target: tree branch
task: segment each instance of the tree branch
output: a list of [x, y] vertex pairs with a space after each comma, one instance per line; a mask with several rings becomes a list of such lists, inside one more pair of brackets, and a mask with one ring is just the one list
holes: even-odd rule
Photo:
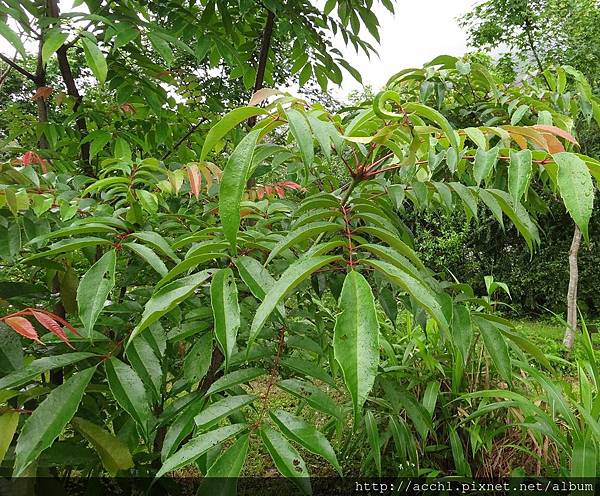
[[15, 70], [33, 82], [36, 82], [36, 76], [28, 71], [17, 64], [12, 60], [1, 53], [0, 54], [0, 59], [3, 61]]
[[201, 124], [209, 120], [203, 117], [199, 121], [190, 128], [186, 134], [182, 136], [178, 142], [169, 150], [163, 155], [162, 160], [166, 160], [169, 156], [177, 150], [181, 144], [182, 144], [196, 131]]
[[[267, 17], [261, 39], [261, 43], [259, 56], [256, 77], [253, 92], [254, 94], [263, 87], [265, 73], [268, 60], [268, 55], [271, 44], [272, 37], [275, 19], [275, 15], [271, 10], [267, 10]], [[249, 118], [247, 122], [250, 127], [253, 127], [256, 123], [257, 117], [255, 116]]]

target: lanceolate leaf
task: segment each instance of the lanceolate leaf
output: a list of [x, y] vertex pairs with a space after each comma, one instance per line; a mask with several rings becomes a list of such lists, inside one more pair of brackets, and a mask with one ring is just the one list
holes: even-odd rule
[[193, 438], [180, 449], [166, 460], [156, 475], [157, 479], [167, 473], [192, 463], [211, 448], [240, 433], [247, 428], [246, 424], [233, 424], [210, 431]]
[[0, 415], [0, 463], [1, 463], [11, 443], [17, 428], [20, 414], [17, 412], [7, 412]]
[[526, 149], [517, 152], [511, 150], [510, 155], [510, 163], [508, 169], [508, 188], [512, 198], [515, 203], [519, 202], [525, 193], [529, 184], [532, 172], [532, 155], [531, 151]]
[[96, 369], [95, 366], [72, 375], [64, 384], [54, 389], [34, 411], [25, 423], [18, 439], [15, 454], [14, 476], [20, 476], [30, 463], [37, 459], [44, 450], [53, 444], [54, 440], [60, 435], [64, 428], [74, 415], [83, 396], [84, 392]]
[[436, 321], [443, 331], [448, 331], [448, 323], [444, 315], [440, 304], [430, 289], [425, 286], [418, 280], [394, 266], [386, 262], [374, 260], [365, 260], [365, 262], [372, 266], [383, 274], [391, 281], [399, 286], [405, 291], [409, 293]]
[[355, 420], [359, 417], [360, 410], [373, 386], [379, 363], [379, 327], [373, 294], [367, 280], [357, 271], [352, 271], [346, 276], [340, 297], [339, 304], [341, 312], [336, 319], [333, 342], [335, 359], [339, 364], [347, 387], [352, 399], [354, 410]]
[[204, 282], [210, 275], [210, 271], [203, 271], [174, 281], [162, 287], [152, 295], [150, 299], [146, 304], [141, 320], [131, 333], [128, 344], [141, 332], [164, 315], [190, 296], [198, 286]]
[[263, 301], [257, 310], [251, 327], [248, 348], [256, 338], [273, 311], [289, 292], [315, 271], [322, 267], [335, 261], [340, 260], [340, 256], [320, 256], [318, 257], [304, 258], [299, 260], [293, 264], [283, 273], [279, 279], [266, 295]]
[[256, 398], [256, 396], [250, 395], [239, 395], [235, 396], [229, 396], [210, 405], [197, 415], [195, 416], [194, 420], [199, 429], [206, 430], [216, 424], [222, 419], [228, 416], [232, 413], [253, 402]]
[[127, 358], [136, 372], [150, 391], [157, 402], [160, 400], [163, 378], [162, 364], [148, 340], [151, 333], [147, 332], [137, 336], [131, 343], [127, 350]]
[[208, 154], [223, 137], [237, 125], [251, 117], [263, 114], [267, 111], [257, 107], [243, 107], [231, 111], [227, 114], [209, 130], [206, 136], [200, 156], [200, 161], [204, 161]]
[[132, 458], [128, 448], [122, 441], [112, 434], [99, 426], [82, 418], [75, 417], [71, 422], [76, 429], [90, 442], [98, 454], [104, 466], [110, 475], [114, 477], [120, 470], [126, 470], [134, 466]]
[[223, 391], [237, 385], [249, 382], [265, 374], [265, 370], [260, 368], [250, 368], [246, 369], [240, 369], [225, 375], [220, 378], [213, 383], [206, 393], [207, 396], [211, 394]]
[[311, 166], [314, 159], [314, 155], [313, 136], [309, 125], [303, 114], [297, 110], [289, 108], [291, 109], [286, 110], [286, 116], [288, 120], [290, 130], [299, 148], [306, 170]]
[[[276, 281], [262, 264], [255, 259], [247, 256], [243, 256], [238, 258], [235, 263], [239, 273], [243, 281], [248, 287], [254, 296], [262, 302], [266, 295], [276, 282]], [[285, 311], [284, 307], [281, 303], [276, 309], [281, 318], [285, 318]]]
[[485, 346], [492, 359], [493, 363], [501, 377], [507, 382], [511, 382], [512, 373], [511, 366], [511, 361], [506, 342], [500, 331], [489, 321], [485, 319], [477, 319], [477, 324], [481, 332]]
[[20, 386], [30, 381], [39, 375], [50, 370], [61, 367], [65, 367], [83, 360], [87, 358], [95, 357], [94, 353], [78, 352], [74, 352], [56, 356], [41, 358], [32, 362], [24, 368], [14, 372], [4, 377], [0, 378], [0, 389], [8, 389]]
[[588, 167], [584, 161], [573, 153], [564, 152], [552, 155], [554, 160], [558, 166], [558, 185], [561, 196], [570, 215], [583, 234], [585, 239], [589, 240], [588, 227], [589, 221], [593, 210], [594, 194], [594, 188], [592, 178]]
[[378, 428], [376, 421], [371, 411], [367, 411], [365, 418], [365, 425], [373, 459], [379, 476], [381, 477], [382, 473], [380, 439]]
[[240, 204], [247, 182], [254, 152], [257, 142], [259, 134], [259, 130], [255, 130], [246, 135], [232, 153], [224, 170], [219, 191], [219, 214], [223, 225], [223, 229], [225, 236], [230, 243], [233, 251], [236, 252], [237, 248], [237, 234], [240, 224]]
[[486, 152], [483, 148], [479, 148], [476, 153], [473, 168], [473, 174], [478, 186], [490, 175], [496, 164], [498, 156], [498, 148], [496, 147]]
[[271, 457], [278, 471], [285, 477], [291, 479], [304, 494], [311, 495], [312, 491], [308, 472], [304, 461], [296, 449], [278, 432], [268, 427], [262, 427], [259, 432], [264, 445]]
[[108, 69], [105, 57], [97, 45], [87, 38], [83, 37], [82, 40], [85, 57], [88, 66], [100, 83], [104, 83], [106, 80]]
[[232, 270], [228, 268], [220, 270], [213, 275], [210, 292], [211, 296], [211, 304], [213, 311], [215, 337], [225, 356], [225, 369], [228, 370], [228, 364], [236, 343], [236, 339], [240, 323], [240, 311], [238, 303], [238, 294]]
[[137, 374], [131, 367], [114, 357], [105, 362], [106, 375], [110, 389], [117, 403], [137, 422], [145, 436], [148, 436], [153, 419], [146, 390], [143, 383]]
[[138, 255], [154, 269], [160, 276], [164, 277], [168, 273], [168, 269], [164, 263], [152, 249], [144, 245], [132, 242], [124, 243], [123, 246], [128, 248]]
[[245, 462], [249, 444], [249, 435], [247, 434], [240, 437], [226, 450], [221, 455], [210, 467], [203, 480], [201, 481], [198, 494], [204, 494], [214, 496], [229, 496], [237, 494], [237, 481]]
[[101, 257], [86, 273], [81, 279], [77, 289], [77, 300], [80, 318], [88, 334], [91, 336], [96, 321], [102, 311], [108, 297], [115, 284], [115, 278], [116, 256], [115, 250], [110, 250]]
[[341, 468], [339, 464], [334, 451], [326, 437], [312, 425], [302, 419], [283, 410], [279, 410], [269, 413], [272, 419], [287, 438], [301, 445], [313, 453], [322, 457], [332, 464], [335, 469], [342, 475]]

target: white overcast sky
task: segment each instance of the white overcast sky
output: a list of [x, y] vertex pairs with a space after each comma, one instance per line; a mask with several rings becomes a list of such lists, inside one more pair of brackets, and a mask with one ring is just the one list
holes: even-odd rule
[[[376, 46], [379, 56], [372, 56], [370, 61], [362, 52], [357, 55], [353, 47], [342, 48], [343, 44], [337, 44], [350, 63], [360, 71], [365, 85], [370, 84], [376, 90], [385, 84], [389, 77], [400, 70], [411, 67], [419, 67], [439, 55], [446, 54], [460, 56], [468, 51], [466, 34], [458, 25], [457, 19], [467, 12], [479, 2], [475, 0], [396, 0], [396, 15], [391, 15], [383, 6], [377, 5], [374, 10], [380, 22], [381, 45]], [[350, 75], [345, 75], [341, 90], [342, 95], [361, 87]]]
[[[358, 55], [352, 46], [345, 47], [339, 38], [335, 45], [341, 50], [348, 62], [361, 73], [364, 85], [370, 85], [376, 90], [382, 87], [390, 76], [402, 69], [410, 67], [419, 67], [440, 54], [462, 55], [468, 50], [466, 33], [458, 26], [457, 19], [482, 0], [396, 0], [396, 12], [393, 16], [381, 4], [376, 5], [374, 11], [380, 22], [381, 45], [377, 45], [364, 28], [360, 31], [376, 48], [379, 55], [372, 55], [370, 61], [361, 50]], [[334, 87], [331, 91], [338, 97], [344, 97], [351, 91], [362, 87], [344, 70], [344, 80], [340, 88]], [[0, 51], [12, 57], [14, 51], [4, 39], [0, 37]], [[73, 0], [59, 0], [62, 11], [72, 10]], [[314, 0], [317, 5], [324, 3], [324, 0]]]

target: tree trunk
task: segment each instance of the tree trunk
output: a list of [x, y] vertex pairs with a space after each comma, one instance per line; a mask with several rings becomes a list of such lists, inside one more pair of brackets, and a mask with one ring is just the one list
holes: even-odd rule
[[[79, 92], [67, 57], [67, 46], [63, 44], [57, 51], [56, 54], [59, 70], [64, 83], [67, 90], [67, 94], [75, 99], [75, 103], [73, 107], [73, 112], [77, 113], [82, 101], [82, 97]], [[80, 144], [80, 156], [82, 163], [83, 172], [88, 176], [95, 177], [95, 173], [90, 162], [90, 142]], [[58, 19], [60, 15], [59, 6], [57, 0], [49, 0], [48, 5], [48, 16]], [[87, 134], [87, 124], [84, 116], [80, 115], [76, 117], [76, 125], [80, 132], [82, 140]]]
[[[268, 59], [268, 55], [271, 44], [273, 29], [274, 28], [275, 16], [273, 12], [267, 9], [267, 17], [261, 39], [261, 43], [256, 76], [253, 92], [254, 93], [263, 87], [265, 72]], [[256, 116], [254, 116], [249, 118], [247, 122], [250, 127], [253, 127], [256, 123]]]
[[573, 237], [569, 253], [569, 282], [567, 298], [567, 326], [564, 337], [563, 344], [569, 352], [573, 348], [575, 336], [577, 328], [577, 300], [578, 278], [578, 253], [581, 242], [581, 232], [577, 226], [575, 226]]
[[[48, 109], [46, 99], [38, 95], [38, 90], [41, 88], [46, 86], [46, 76], [45, 67], [42, 60], [42, 50], [44, 39], [43, 35], [39, 42], [35, 79], [36, 91], [37, 117], [38, 123], [43, 124], [48, 122]], [[41, 149], [49, 149], [49, 144], [43, 130], [38, 142], [38, 147]]]

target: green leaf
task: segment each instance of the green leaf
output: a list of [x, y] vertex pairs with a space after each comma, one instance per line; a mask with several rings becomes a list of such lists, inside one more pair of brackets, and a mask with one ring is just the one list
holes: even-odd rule
[[491, 357], [494, 365], [500, 375], [506, 382], [511, 383], [512, 375], [511, 360], [506, 342], [500, 331], [489, 321], [485, 319], [477, 319], [477, 324], [480, 330], [487, 351]]
[[[274, 285], [276, 281], [262, 264], [257, 260], [251, 257], [244, 256], [238, 258], [235, 263], [241, 278], [248, 287], [253, 295], [259, 300], [263, 301], [267, 293]], [[280, 304], [275, 308], [281, 318], [285, 318], [285, 309], [283, 304]]]
[[455, 305], [453, 309], [453, 315], [451, 331], [454, 342], [459, 350], [466, 365], [473, 339], [473, 330], [468, 307], [464, 305]]
[[328, 232], [341, 231], [344, 227], [343, 225], [331, 222], [314, 222], [300, 227], [290, 232], [277, 243], [272, 249], [265, 263], [265, 266], [275, 257], [286, 249], [292, 246], [297, 247], [300, 242]]
[[210, 367], [213, 349], [213, 337], [211, 332], [207, 332], [198, 338], [192, 347], [187, 353], [183, 366], [183, 374], [188, 383], [195, 383], [200, 381], [206, 374]]
[[225, 357], [225, 370], [228, 371], [228, 364], [235, 347], [238, 330], [240, 326], [240, 311], [238, 303], [238, 294], [232, 270], [229, 268], [219, 270], [213, 276], [210, 289], [211, 303], [214, 319], [214, 330], [216, 339]]
[[23, 260], [24, 264], [37, 259], [44, 258], [81, 249], [87, 247], [95, 247], [99, 245], [105, 245], [112, 244], [112, 242], [105, 239], [94, 237], [84, 237], [80, 238], [62, 240], [51, 245], [49, 250], [35, 254]]
[[327, 438], [312, 425], [305, 421], [305, 420], [280, 409], [269, 413], [272, 419], [287, 438], [301, 445], [309, 451], [322, 457], [330, 463], [337, 471], [341, 477], [342, 471], [333, 449]]
[[485, 151], [487, 148], [487, 141], [484, 133], [480, 129], [472, 127], [464, 128], [464, 131], [471, 141], [477, 145], [478, 150]]
[[249, 443], [249, 435], [247, 434], [240, 437], [226, 450], [221, 455], [210, 467], [204, 478], [200, 483], [197, 495], [204, 494], [214, 496], [231, 496], [237, 494], [237, 480], [242, 470], [247, 454]]
[[268, 427], [261, 427], [259, 431], [262, 440], [265, 447], [269, 453], [278, 471], [285, 477], [290, 479], [304, 494], [311, 495], [312, 492], [309, 475], [304, 461], [296, 449], [278, 432]]
[[582, 440], [575, 440], [573, 444], [573, 449], [571, 459], [571, 472], [570, 476], [574, 478], [595, 478], [597, 473], [597, 449], [593, 440], [592, 436], [589, 434], [584, 436]]
[[163, 255], [168, 257], [176, 263], [179, 263], [181, 260], [175, 253], [167, 241], [159, 233], [151, 231], [144, 231], [140, 232], [132, 233], [131, 236], [139, 240], [143, 241], [150, 246], [156, 251]]
[[151, 392], [156, 402], [160, 402], [163, 379], [163, 374], [161, 362], [148, 340], [151, 334], [148, 332], [137, 336], [131, 343], [126, 352], [128, 360], [135, 371], [143, 382]]
[[30, 381], [43, 373], [56, 368], [61, 368], [78, 362], [88, 358], [97, 357], [94, 353], [78, 352], [74, 352], [61, 355], [41, 358], [32, 362], [24, 368], [0, 378], [0, 389], [7, 389], [20, 386]]
[[371, 265], [385, 276], [392, 282], [400, 287], [411, 295], [436, 321], [442, 330], [448, 331], [448, 323], [444, 315], [440, 304], [433, 293], [423, 283], [392, 265], [386, 262], [373, 260], [365, 260], [365, 263]]
[[592, 213], [594, 200], [594, 188], [592, 178], [589, 170], [585, 162], [575, 154], [566, 152], [551, 155], [558, 166], [558, 175], [557, 180], [560, 193], [568, 212], [583, 234], [585, 239], [589, 241], [588, 226]]
[[197, 415], [195, 416], [194, 420], [199, 429], [203, 431], [207, 430], [216, 424], [222, 419], [230, 415], [241, 408], [253, 402], [258, 397], [251, 395], [239, 395], [235, 396], [229, 396], [210, 405]]
[[12, 441], [18, 425], [20, 413], [16, 412], [8, 412], [0, 415], [0, 463], [1, 463]]
[[87, 38], [82, 38], [84, 53], [87, 64], [98, 81], [103, 84], [106, 80], [108, 69], [105, 57], [97, 45]]
[[527, 149], [516, 152], [512, 150], [510, 152], [510, 163], [508, 167], [508, 188], [514, 202], [519, 202], [527, 190], [530, 182], [532, 171], [532, 151]]
[[367, 411], [365, 418], [365, 425], [370, 446], [371, 446], [371, 453], [373, 457], [377, 470], [379, 478], [382, 474], [381, 457], [380, 444], [380, 440], [379, 433], [376, 421], [371, 411]]
[[448, 121], [441, 113], [434, 109], [425, 105], [411, 102], [404, 106], [404, 110], [408, 113], [414, 113], [431, 121], [438, 125], [442, 130], [446, 136], [452, 148], [460, 150], [457, 134]]
[[329, 374], [320, 366], [316, 363], [294, 356], [286, 356], [281, 359], [281, 365], [302, 375], [315, 378], [330, 385], [331, 387], [336, 387], [335, 383]]
[[68, 37], [68, 33], [64, 33], [59, 30], [51, 30], [44, 40], [41, 53], [42, 59], [42, 63], [46, 64], [52, 55], [61, 47]]
[[233, 424], [210, 431], [193, 438], [180, 449], [166, 460], [156, 475], [156, 479], [169, 472], [176, 470], [193, 462], [210, 449], [218, 445], [248, 428], [246, 424]]
[[77, 288], [77, 295], [76, 297], [81, 321], [88, 334], [91, 336], [95, 323], [103, 309], [110, 292], [114, 288], [115, 282], [116, 254], [115, 250], [110, 250], [101, 257], [84, 275], [81, 279]]
[[98, 454], [104, 467], [113, 478], [121, 470], [126, 470], [135, 466], [128, 448], [121, 440], [109, 432], [97, 425], [82, 418], [75, 417], [71, 422], [78, 432], [90, 442]]
[[214, 252], [209, 253], [204, 253], [186, 258], [174, 267], [155, 285], [155, 289], [157, 290], [184, 272], [196, 267], [202, 263], [209, 261], [213, 261], [226, 255]]
[[269, 291], [261, 304], [258, 308], [251, 326], [250, 335], [248, 341], [248, 349], [249, 349], [273, 311], [278, 305], [287, 295], [293, 289], [315, 271], [322, 267], [335, 261], [340, 260], [340, 256], [321, 256], [317, 257], [303, 258], [290, 265]]
[[237, 385], [249, 382], [265, 374], [265, 370], [260, 368], [249, 368], [245, 369], [240, 369], [225, 375], [216, 380], [206, 392], [206, 396], [229, 389]]
[[131, 242], [127, 243], [123, 243], [123, 247], [124, 246], [128, 248], [138, 255], [154, 269], [159, 275], [163, 277], [167, 275], [168, 269], [164, 263], [152, 249], [146, 246], [137, 243]]
[[203, 271], [174, 281], [162, 287], [154, 293], [150, 299], [146, 304], [141, 320], [131, 333], [128, 344], [141, 332], [164, 315], [175, 308], [177, 305], [189, 297], [199, 285], [203, 283], [210, 275], [210, 271]]
[[475, 180], [478, 186], [487, 178], [488, 178], [495, 166], [498, 159], [498, 155], [499, 151], [498, 147], [495, 147], [488, 151], [487, 151], [482, 148], [479, 148], [476, 153], [473, 168], [473, 172]]
[[331, 416], [339, 418], [342, 416], [340, 408], [325, 392], [313, 384], [308, 382], [297, 379], [286, 379], [277, 383], [278, 387], [291, 394], [306, 401], [309, 406], [316, 410]]
[[206, 136], [200, 155], [200, 161], [204, 161], [208, 154], [225, 135], [240, 123], [252, 117], [267, 113], [264, 109], [257, 107], [241, 107], [231, 111], [221, 118], [209, 131]]
[[500, 206], [502, 210], [513, 223], [519, 231], [526, 241], [530, 251], [532, 251], [534, 243], [540, 243], [538, 230], [536, 226], [532, 221], [524, 207], [519, 202], [515, 203], [508, 193], [500, 190], [490, 189], [486, 191], [492, 195]]
[[227, 162], [221, 181], [219, 192], [219, 213], [223, 226], [223, 231], [227, 239], [230, 243], [234, 254], [237, 249], [237, 235], [241, 220], [240, 213], [240, 204], [246, 185], [252, 163], [252, 159], [259, 135], [260, 131], [256, 129], [245, 136], [232, 153]]
[[54, 440], [58, 437], [77, 411], [85, 390], [97, 367], [92, 367], [83, 371], [76, 373], [61, 385], [52, 390], [44, 400], [37, 407], [25, 422], [18, 439], [15, 451], [14, 476], [20, 476], [30, 464], [37, 459], [44, 450], [53, 444]]
[[164, 39], [156, 32], [150, 31], [148, 33], [148, 37], [153, 47], [156, 51], [162, 58], [168, 67], [172, 64], [174, 56], [173, 51], [170, 46], [168, 42]]
[[379, 326], [374, 298], [369, 284], [361, 274], [353, 270], [348, 273], [345, 279], [339, 301], [339, 305], [341, 312], [336, 319], [333, 341], [334, 355], [340, 366], [346, 386], [351, 396], [354, 410], [355, 419], [359, 419], [359, 413], [373, 386], [376, 377], [379, 364]]
[[153, 424], [153, 419], [146, 390], [142, 381], [135, 371], [128, 365], [112, 356], [105, 364], [106, 375], [109, 387], [116, 401], [136, 422], [140, 427], [143, 434], [146, 438]]
[[0, 35], [4, 38], [18, 51], [21, 56], [25, 59], [27, 58], [27, 53], [23, 44], [20, 38], [6, 23], [7, 22], [0, 21]]
[[518, 124], [527, 112], [529, 110], [529, 106], [525, 104], [522, 104], [515, 110], [511, 117], [511, 125], [514, 126]]
[[288, 119], [289, 128], [299, 148], [302, 159], [307, 171], [314, 161], [314, 155], [313, 136], [309, 125], [303, 114], [297, 110], [290, 108], [285, 111], [287, 121]]

